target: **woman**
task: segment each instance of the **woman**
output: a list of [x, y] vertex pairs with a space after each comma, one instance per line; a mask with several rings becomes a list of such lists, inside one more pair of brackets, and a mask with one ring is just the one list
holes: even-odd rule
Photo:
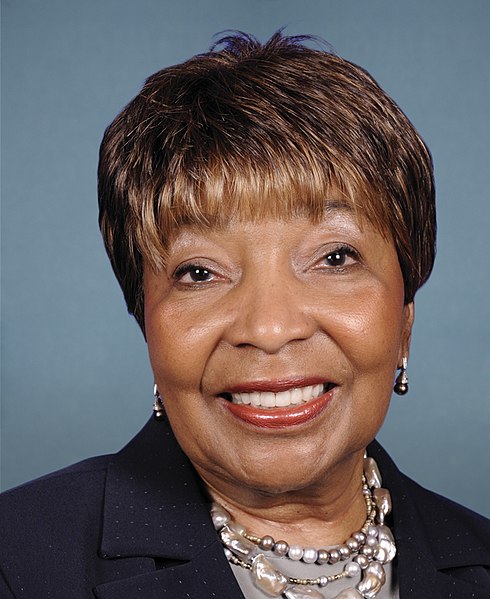
[[7, 493], [3, 496], [2, 597], [252, 598], [269, 597], [303, 598], [490, 597], [490, 527], [485, 519], [420, 487], [400, 473], [374, 438], [384, 419], [392, 390], [402, 395], [408, 391], [407, 367], [415, 292], [429, 277], [435, 253], [435, 208], [431, 157], [422, 140], [398, 107], [362, 69], [331, 54], [303, 46], [303, 39], [276, 36], [263, 46], [245, 34], [223, 39], [220, 48], [155, 74], [109, 127], [102, 142], [99, 171], [100, 224], [107, 250], [128, 304], [146, 338], [155, 381], [154, 419], [117, 455], [91, 459]]

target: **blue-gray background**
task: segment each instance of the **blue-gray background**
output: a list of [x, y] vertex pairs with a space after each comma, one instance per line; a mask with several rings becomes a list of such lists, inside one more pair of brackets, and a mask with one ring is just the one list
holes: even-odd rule
[[3, 87], [2, 302], [2, 481], [4, 489], [87, 456], [118, 450], [143, 424], [151, 412], [152, 379], [143, 338], [125, 306], [103, 250], [97, 227], [96, 190], [97, 150], [104, 129], [126, 102], [137, 93], [146, 75], [207, 49], [214, 33], [230, 28], [242, 29], [264, 39], [283, 24], [289, 34], [310, 33], [325, 37], [341, 55], [366, 67], [406, 111], [429, 144], [435, 159], [440, 227], [438, 260], [430, 283], [417, 295], [415, 327], [410, 365], [410, 395], [394, 399], [380, 438], [402, 469], [425, 485], [490, 516], [489, 435], [489, 264], [490, 66], [490, 3], [486, 0], [210, 0], [2, 0]]

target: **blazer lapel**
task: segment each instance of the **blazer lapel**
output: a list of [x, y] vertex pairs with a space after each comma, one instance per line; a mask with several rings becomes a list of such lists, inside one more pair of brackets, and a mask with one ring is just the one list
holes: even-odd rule
[[178, 445], [166, 420], [158, 421], [151, 419], [142, 430], [110, 463], [107, 474], [104, 504], [103, 529], [100, 552], [104, 558], [113, 560], [118, 558], [147, 557], [148, 572], [135, 571], [134, 576], [99, 585], [95, 589], [96, 596], [101, 599], [181, 597], [199, 599], [222, 597], [233, 599], [244, 599], [223, 552], [209, 514], [209, 501], [204, 493], [198, 476]]
[[168, 597], [170, 599], [216, 599], [220, 598], [235, 599], [244, 599], [240, 589], [225, 557], [221, 545], [217, 541], [212, 547], [208, 547], [204, 553], [195, 557], [190, 561], [177, 566], [168, 567], [132, 577], [96, 586], [95, 593], [97, 599], [160, 599]]

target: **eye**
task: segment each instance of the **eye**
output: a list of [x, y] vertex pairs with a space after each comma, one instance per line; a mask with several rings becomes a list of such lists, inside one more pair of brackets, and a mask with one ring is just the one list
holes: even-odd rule
[[173, 276], [174, 280], [184, 284], [205, 283], [214, 279], [214, 273], [210, 270], [200, 265], [194, 264], [184, 264], [176, 269]]
[[354, 249], [349, 246], [339, 246], [323, 256], [324, 265], [336, 269], [341, 269], [355, 264], [359, 259], [359, 255]]

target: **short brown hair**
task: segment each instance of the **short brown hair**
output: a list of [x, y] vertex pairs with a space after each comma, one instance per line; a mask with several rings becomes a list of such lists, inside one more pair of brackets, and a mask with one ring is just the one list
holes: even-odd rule
[[328, 189], [336, 188], [353, 206], [359, 216], [368, 219], [394, 240], [405, 284], [405, 301], [409, 303], [431, 272], [435, 255], [435, 198], [432, 161], [428, 149], [407, 117], [366, 71], [331, 52], [305, 46], [306, 37], [287, 37], [278, 32], [264, 45], [248, 34], [235, 34], [224, 38], [206, 54], [198, 55], [179, 65], [166, 68], [149, 77], [140, 93], [123, 110], [105, 132], [100, 151], [99, 174], [100, 225], [108, 254], [130, 311], [144, 328], [142, 276], [144, 259], [155, 269], [164, 264], [166, 241], [183, 224], [217, 225], [231, 216], [256, 219], [266, 214], [280, 217], [307, 214], [319, 219]]

